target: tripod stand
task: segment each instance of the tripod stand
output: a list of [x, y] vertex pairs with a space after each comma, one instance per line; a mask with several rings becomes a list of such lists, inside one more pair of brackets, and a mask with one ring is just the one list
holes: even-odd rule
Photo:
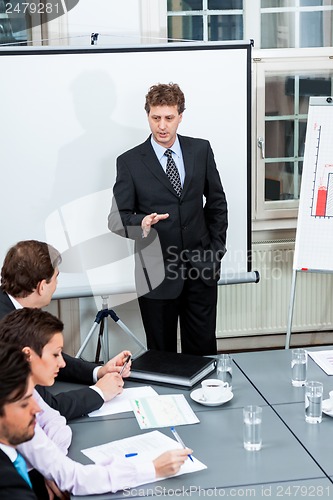
[[103, 301], [102, 305], [102, 309], [97, 312], [94, 323], [77, 353], [75, 357], [79, 358], [89, 342], [95, 331], [98, 325], [100, 326], [96, 354], [95, 362], [99, 362], [99, 358], [101, 349], [103, 346], [103, 355], [104, 361], [109, 359], [108, 330], [108, 317], [110, 316], [127, 335], [128, 335], [145, 351], [147, 350], [145, 346], [133, 333], [120, 319], [113, 310], [108, 308], [108, 301], [107, 303], [108, 296], [102, 296]]

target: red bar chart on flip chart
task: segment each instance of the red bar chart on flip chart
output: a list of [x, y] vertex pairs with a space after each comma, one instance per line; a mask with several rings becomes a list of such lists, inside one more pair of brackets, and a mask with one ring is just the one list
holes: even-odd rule
[[328, 97], [310, 97], [305, 146], [301, 188], [300, 195], [294, 258], [294, 269], [299, 270], [305, 269], [310, 270], [333, 272], [332, 250], [333, 246], [333, 97]]

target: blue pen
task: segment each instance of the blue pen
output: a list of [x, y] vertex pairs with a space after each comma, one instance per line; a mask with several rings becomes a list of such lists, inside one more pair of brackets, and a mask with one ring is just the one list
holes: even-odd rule
[[[171, 427], [171, 430], [176, 439], [181, 445], [184, 449], [187, 448], [177, 432], [174, 427]], [[193, 458], [190, 453], [188, 456], [193, 463]]]
[[129, 453], [125, 454], [125, 456], [126, 458], [133, 457], [138, 455], [138, 453]]

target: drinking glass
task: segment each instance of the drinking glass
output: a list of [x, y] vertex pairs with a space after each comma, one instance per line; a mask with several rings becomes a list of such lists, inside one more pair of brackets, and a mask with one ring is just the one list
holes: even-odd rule
[[323, 385], [321, 382], [313, 381], [308, 381], [305, 385], [305, 418], [306, 422], [311, 423], [320, 423], [322, 420], [322, 407]]
[[262, 407], [250, 405], [243, 408], [243, 442], [245, 450], [254, 451], [260, 451], [262, 444], [261, 430], [262, 422]]
[[223, 382], [227, 382], [229, 385], [230, 390], [232, 390], [232, 359], [230, 355], [228, 354], [220, 354], [217, 358], [217, 363], [216, 367], [217, 373], [217, 378], [223, 381]]
[[291, 377], [292, 385], [296, 387], [300, 387], [305, 385], [307, 376], [307, 351], [301, 347], [297, 349], [293, 349], [291, 352], [292, 357], [291, 362]]

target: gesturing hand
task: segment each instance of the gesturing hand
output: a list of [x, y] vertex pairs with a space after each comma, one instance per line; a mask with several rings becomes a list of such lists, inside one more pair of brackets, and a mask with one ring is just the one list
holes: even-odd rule
[[157, 223], [161, 220], [165, 220], [169, 217], [169, 213], [160, 214], [154, 213], [152, 213], [144, 217], [141, 223], [141, 227], [143, 232], [144, 237], [148, 236], [149, 232], [150, 232], [151, 226]]

